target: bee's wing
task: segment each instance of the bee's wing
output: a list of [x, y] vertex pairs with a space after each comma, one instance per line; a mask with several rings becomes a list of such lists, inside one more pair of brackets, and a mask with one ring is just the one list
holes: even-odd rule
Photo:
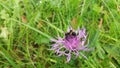
[[68, 26], [67, 31], [68, 32], [70, 32], [70, 30], [73, 30], [71, 26]]

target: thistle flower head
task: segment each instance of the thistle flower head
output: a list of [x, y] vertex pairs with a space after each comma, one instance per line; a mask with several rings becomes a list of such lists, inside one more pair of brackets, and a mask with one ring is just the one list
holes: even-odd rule
[[[66, 32], [64, 38], [58, 37], [57, 41], [56, 39], [52, 39], [50, 40], [56, 43], [54, 45], [53, 43], [51, 50], [54, 50], [57, 55], [58, 53], [58, 57], [59, 56], [65, 55], [67, 57], [67, 61], [65, 62], [69, 62], [71, 58], [72, 53], [73, 54], [77, 57], [80, 55], [79, 51], [84, 50], [82, 51], [90, 50], [87, 48], [87, 44], [86, 46], [85, 44], [87, 37], [87, 35], [85, 29], [86, 28], [81, 29], [76, 30], [78, 31], [71, 30], [73, 29], [69, 29], [68, 28], [67, 33]], [[87, 57], [81, 54], [85, 59]]]

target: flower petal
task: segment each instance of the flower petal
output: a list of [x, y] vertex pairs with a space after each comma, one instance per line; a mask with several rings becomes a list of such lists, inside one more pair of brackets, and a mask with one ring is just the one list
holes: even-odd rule
[[67, 55], [67, 59], [66, 63], [68, 63], [69, 62], [71, 58], [71, 54], [69, 54]]

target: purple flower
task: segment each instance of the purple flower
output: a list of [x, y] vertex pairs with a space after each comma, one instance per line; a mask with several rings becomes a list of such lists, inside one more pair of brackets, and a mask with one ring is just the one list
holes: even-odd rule
[[71, 58], [72, 53], [73, 54], [77, 57], [80, 55], [82, 55], [85, 59], [86, 57], [86, 56], [78, 52], [81, 51], [86, 51], [90, 49], [87, 48], [87, 44], [86, 46], [85, 43], [87, 39], [87, 35], [85, 29], [86, 28], [80, 29], [79, 29], [76, 31], [73, 30], [69, 28], [67, 31], [67, 33], [65, 33], [65, 37], [64, 38], [58, 37], [57, 41], [56, 39], [51, 39], [53, 43], [54, 42], [56, 43], [54, 44], [53, 44], [51, 50], [54, 50], [57, 55], [58, 53], [58, 57], [59, 56], [65, 55], [67, 58], [67, 62], [66, 60], [67, 64], [70, 60]]

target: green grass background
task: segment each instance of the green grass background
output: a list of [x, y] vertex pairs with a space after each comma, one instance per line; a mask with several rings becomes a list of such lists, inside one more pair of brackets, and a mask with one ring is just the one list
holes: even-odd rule
[[[120, 68], [120, 0], [0, 0], [0, 68]], [[80, 28], [84, 27], [86, 28], [88, 35], [89, 44], [89, 48], [94, 48], [94, 50], [87, 52], [80, 52], [87, 56], [88, 60], [86, 60], [82, 57], [80, 56], [76, 59], [75, 60], [73, 56], [69, 63], [65, 63], [66, 59], [66, 56], [58, 57], [54, 54], [54, 51], [50, 51], [51, 46], [50, 39], [52, 38], [56, 38], [59, 34], [62, 38], [64, 34], [62, 32], [62, 31], [66, 31], [67, 27], [71, 25], [74, 29], [80, 27]], [[98, 27], [101, 17], [103, 20], [101, 28], [98, 28]], [[75, 21], [71, 20], [75, 19]]]

